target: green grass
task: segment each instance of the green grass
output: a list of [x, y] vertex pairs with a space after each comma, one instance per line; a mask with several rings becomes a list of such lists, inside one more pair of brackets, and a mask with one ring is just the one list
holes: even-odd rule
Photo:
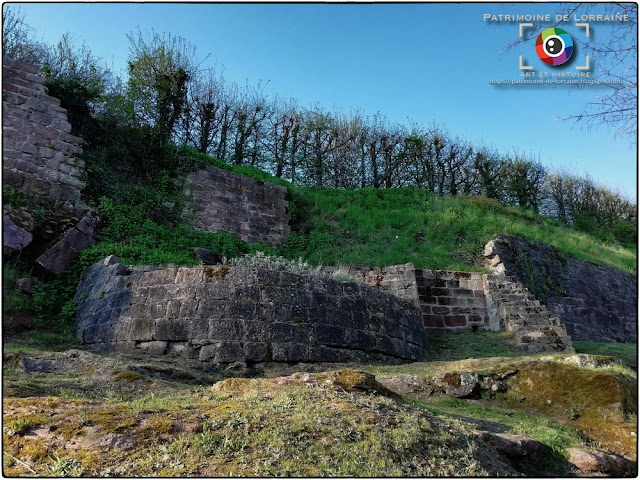
[[247, 165], [235, 165], [229, 164], [224, 161], [214, 158], [206, 154], [201, 153], [190, 147], [183, 146], [179, 148], [176, 153], [183, 164], [186, 158], [188, 163], [193, 163], [196, 168], [208, 165], [235, 173], [247, 176], [259, 181], [267, 182], [291, 188], [292, 184], [284, 179], [276, 177], [265, 171], [255, 167]]
[[475, 403], [451, 397], [440, 397], [426, 401], [414, 400], [414, 404], [442, 418], [459, 421], [468, 428], [475, 428], [500, 433], [524, 435], [540, 442], [546, 447], [536, 460], [536, 464], [526, 466], [532, 473], [548, 471], [554, 471], [568, 476], [572, 473], [566, 462], [566, 448], [584, 448], [587, 439], [579, 430], [559, 423], [542, 416], [521, 411]]
[[20, 327], [16, 314], [31, 315], [35, 312], [30, 298], [23, 294], [16, 284], [16, 280], [31, 276], [31, 271], [20, 258], [7, 261], [3, 261], [2, 282], [2, 298], [3, 326], [6, 328], [13, 328]]
[[429, 350], [429, 361], [453, 361], [477, 358], [500, 357], [509, 357], [526, 355], [515, 346], [509, 343], [511, 336], [509, 332], [484, 332], [468, 333], [448, 333], [428, 334]]
[[612, 266], [628, 272], [636, 273], [636, 250], [616, 243], [604, 243], [588, 235], [562, 226], [555, 221], [513, 208], [501, 206], [498, 202], [481, 197], [440, 197], [409, 188], [381, 190], [369, 188], [351, 191], [311, 188], [299, 191], [310, 204], [307, 223], [302, 233], [294, 234], [280, 252], [292, 259], [301, 256], [312, 264], [335, 265], [343, 264], [381, 266], [412, 262], [419, 268], [447, 269], [469, 271], [482, 270], [482, 256], [484, 245], [497, 233], [521, 236], [553, 245], [561, 251], [582, 260]]
[[609, 343], [587, 342], [574, 342], [573, 345], [577, 353], [584, 353], [594, 355], [616, 356], [620, 358], [623, 364], [635, 370], [638, 368], [638, 364], [637, 343]]
[[30, 351], [34, 352], [51, 351], [63, 351], [68, 349], [77, 347], [78, 343], [74, 333], [70, 327], [65, 330], [57, 332], [48, 332], [37, 330], [26, 331], [18, 338], [4, 344], [4, 352], [19, 352], [26, 353]]
[[[234, 396], [217, 396], [207, 392], [195, 393], [197, 403], [188, 408], [166, 399], [162, 413], [133, 408], [132, 402], [102, 404], [91, 402], [68, 404], [69, 400], [46, 397], [26, 399], [9, 398], [7, 405], [12, 408], [27, 404], [32, 407], [27, 414], [20, 417], [34, 425], [57, 424], [56, 435], [79, 438], [86, 437], [86, 425], [107, 432], [123, 433], [138, 438], [138, 447], [132, 451], [113, 449], [107, 454], [87, 449], [65, 449], [64, 442], [49, 447], [46, 440], [38, 440], [28, 445], [18, 436], [5, 439], [5, 450], [16, 458], [30, 457], [30, 463], [37, 472], [46, 471], [51, 462], [49, 455], [73, 461], [80, 476], [130, 475], [191, 476], [299, 476], [310, 477], [333, 476], [480, 476], [515, 473], [505, 465], [488, 461], [492, 452], [466, 429], [453, 422], [432, 417], [419, 408], [386, 397], [298, 385], [279, 388], [269, 396], [258, 394]], [[200, 431], [172, 432], [172, 424], [201, 425]], [[20, 464], [9, 464], [5, 470], [9, 475], [24, 473]], [[51, 417], [46, 414], [62, 402], [66, 403]], [[8, 415], [6, 422], [16, 422], [17, 415]]]

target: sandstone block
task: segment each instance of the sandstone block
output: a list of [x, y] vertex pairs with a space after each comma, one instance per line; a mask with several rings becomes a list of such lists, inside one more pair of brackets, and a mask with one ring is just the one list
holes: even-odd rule
[[142, 350], [147, 352], [153, 355], [163, 355], [167, 350], [168, 346], [168, 342], [164, 341], [152, 341], [148, 342], [144, 342], [140, 343], [137, 347]]
[[80, 221], [75, 227], [67, 231], [59, 241], [36, 259], [36, 262], [49, 271], [58, 274], [69, 267], [79, 252], [95, 243], [95, 218], [88, 216]]
[[30, 244], [33, 238], [32, 234], [23, 228], [15, 224], [9, 217], [6, 212], [3, 212], [3, 254], [6, 255], [22, 249]]

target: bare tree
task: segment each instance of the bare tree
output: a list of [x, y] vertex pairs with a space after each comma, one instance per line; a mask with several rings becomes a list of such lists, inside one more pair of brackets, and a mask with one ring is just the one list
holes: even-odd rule
[[185, 127], [187, 143], [192, 144], [200, 153], [208, 153], [218, 138], [223, 120], [223, 115], [226, 86], [223, 76], [214, 69], [208, 69], [199, 73], [191, 86], [190, 99], [190, 107], [188, 111], [188, 121]]
[[45, 56], [47, 51], [47, 45], [35, 39], [32, 34], [34, 30], [25, 22], [25, 16], [20, 7], [16, 10], [6, 4], [3, 7], [2, 30], [3, 56], [33, 64], [42, 64], [42, 60]]
[[[587, 39], [577, 36], [572, 37], [582, 51], [592, 59], [591, 80], [599, 82], [607, 91], [588, 102], [582, 112], [559, 118], [563, 120], [583, 124], [587, 128], [602, 125], [609, 127], [618, 135], [626, 137], [634, 145], [637, 138], [637, 93], [638, 39], [637, 21], [638, 7], [636, 3], [571, 3], [561, 5], [557, 14], [571, 18], [590, 14], [626, 16], [627, 21], [613, 22], [605, 27], [594, 28], [591, 24], [591, 34]], [[540, 32], [549, 26], [534, 23], [534, 28], [529, 31], [534, 33], [513, 42], [507, 46], [507, 51], [523, 42], [534, 42]], [[594, 29], [598, 29], [598, 34], [594, 36]]]
[[543, 201], [541, 205], [541, 210], [544, 214], [557, 219], [562, 222], [568, 225], [572, 224], [572, 215], [573, 207], [576, 203], [578, 190], [579, 180], [575, 177], [565, 172], [560, 172], [556, 173], [551, 173], [547, 175], [545, 183], [545, 193]]
[[229, 137], [238, 111], [237, 107], [238, 101], [238, 88], [236, 84], [233, 84], [226, 88], [222, 98], [220, 114], [220, 131], [218, 144], [215, 150], [215, 157], [222, 160], [227, 160]]
[[[259, 141], [255, 141], [262, 126], [263, 121], [268, 117], [269, 111], [263, 85], [259, 84], [256, 88], [250, 88], [248, 85], [241, 94], [240, 99], [236, 107], [234, 141], [234, 152], [231, 159], [234, 164], [239, 165], [245, 163], [245, 156], [251, 157], [249, 163], [253, 166], [257, 166], [259, 150]], [[251, 144], [252, 138], [254, 140], [252, 149]]]
[[293, 100], [285, 101], [276, 97], [270, 107], [272, 113], [266, 118], [265, 135], [261, 137], [261, 142], [274, 168], [274, 175], [280, 178], [286, 175], [294, 182], [296, 177], [296, 160], [301, 141], [302, 116]]
[[384, 133], [388, 127], [389, 123], [387, 119], [379, 114], [374, 115], [372, 123], [369, 130], [367, 152], [371, 167], [372, 185], [375, 188], [380, 188], [382, 184], [382, 177], [380, 165], [381, 164], [382, 140]]
[[326, 164], [327, 175], [329, 179], [331, 186], [339, 188], [346, 188], [350, 189], [358, 187], [361, 181], [359, 169], [360, 169], [361, 159], [358, 153], [357, 139], [363, 128], [363, 121], [360, 115], [356, 113], [342, 114], [344, 113], [333, 113], [336, 124], [336, 131], [337, 135], [336, 148], [329, 153]]
[[307, 160], [309, 175], [315, 186], [323, 187], [326, 167], [325, 163], [330, 152], [337, 148], [337, 130], [335, 120], [331, 114], [317, 106], [310, 110], [306, 111], [304, 117], [304, 142], [302, 146], [302, 151], [303, 157]]

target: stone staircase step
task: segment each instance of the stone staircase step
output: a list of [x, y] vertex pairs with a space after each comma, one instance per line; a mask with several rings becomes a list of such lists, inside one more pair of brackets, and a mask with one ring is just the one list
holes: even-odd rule
[[510, 277], [495, 275], [488, 275], [483, 278], [483, 286], [486, 294], [497, 311], [506, 330], [514, 333], [514, 339], [519, 348], [531, 353], [551, 352], [573, 352], [571, 340], [558, 317], [553, 316], [529, 290], [514, 279]]

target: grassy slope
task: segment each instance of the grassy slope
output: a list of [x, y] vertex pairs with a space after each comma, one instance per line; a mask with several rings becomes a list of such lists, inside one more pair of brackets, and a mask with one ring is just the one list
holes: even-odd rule
[[[82, 375], [61, 374], [45, 377], [38, 373], [26, 374], [18, 363], [5, 362], [5, 422], [4, 443], [9, 453], [35, 467], [39, 474], [72, 475], [230, 475], [275, 475], [298, 476], [343, 475], [391, 476], [495, 474], [486, 450], [473, 439], [470, 431], [485, 420], [500, 425], [503, 431], [528, 434], [546, 444], [554, 453], [543, 473], [560, 475], [569, 473], [560, 460], [567, 446], [587, 447], [590, 443], [579, 431], [544, 416], [528, 414], [504, 399], [494, 405], [478, 404], [448, 398], [404, 404], [382, 397], [295, 387], [283, 389], [271, 398], [259, 395], [243, 398], [213, 395], [206, 389], [177, 381], [163, 382], [126, 371], [125, 365], [106, 365], [114, 369], [109, 375], [88, 367]], [[319, 264], [389, 265], [411, 261], [419, 267], [467, 270], [479, 270], [483, 245], [496, 233], [505, 232], [553, 244], [562, 251], [582, 259], [635, 272], [636, 251], [602, 243], [588, 236], [480, 198], [439, 198], [411, 190], [373, 190], [345, 191], [309, 189], [300, 192], [311, 204], [307, 235], [294, 237], [281, 253]], [[367, 370], [379, 375], [403, 373], [431, 374], [452, 369], [487, 369], [495, 360], [480, 360], [464, 365], [436, 361], [516, 355], [502, 334], [464, 334], [431, 339], [434, 363], [393, 367], [372, 367]], [[52, 447], [32, 432], [53, 432], [64, 440], [113, 433], [132, 434], [140, 443], [134, 452], [111, 449], [107, 457], [94, 448], [66, 448], [64, 442]], [[600, 345], [580, 344], [578, 351], [619, 354], [628, 365], [638, 365], [633, 345], [614, 351], [600, 352]], [[46, 335], [30, 337], [29, 349], [5, 344], [5, 350], [38, 356], [50, 340]], [[4, 474], [23, 475], [29, 471], [6, 455], [3, 459]], [[621, 428], [634, 429], [632, 418], [619, 421]], [[176, 430], [176, 426], [198, 425], [200, 430]], [[547, 405], [541, 396], [539, 404], [527, 405], [540, 411]], [[498, 473], [511, 473], [496, 466]], [[98, 365], [104, 370], [104, 359]]]
[[[499, 358], [410, 364], [398, 366], [350, 365], [380, 376], [410, 373], [426, 377], [449, 371], [502, 371], [516, 367], [524, 375], [520, 388], [527, 388], [526, 378], [533, 378], [539, 395], [524, 390], [499, 395], [495, 398], [468, 401], [440, 396], [424, 400], [388, 397], [349, 388], [359, 382], [355, 372], [343, 377], [337, 388], [326, 386], [321, 373], [317, 384], [231, 378], [224, 388], [208, 389], [211, 384], [234, 373], [223, 369], [203, 371], [200, 361], [127, 355], [103, 356], [86, 353], [56, 353], [11, 346], [3, 364], [4, 451], [30, 466], [40, 475], [125, 476], [138, 475], [185, 476], [439, 476], [518, 475], [494, 451], [474, 436], [473, 429], [528, 435], [544, 444], [546, 451], [538, 463], [521, 465], [518, 470], [534, 476], [565, 476], [573, 473], [565, 458], [567, 447], [589, 449], [594, 443], [580, 431], [586, 431], [605, 448], [635, 456], [633, 445], [619, 444], [623, 432], [628, 440], [636, 427], [633, 405], [625, 405], [629, 417], [594, 415], [594, 411], [614, 400], [611, 380], [622, 376], [635, 383], [636, 375], [623, 367], [602, 370], [536, 362], [531, 357]], [[288, 375], [299, 369], [321, 372], [345, 366], [308, 364], [296, 366], [267, 366], [264, 376]], [[104, 449], [98, 444], [114, 434], [136, 438], [138, 444], [134, 450]], [[52, 373], [24, 372], [22, 357], [52, 361], [60, 370]], [[3, 461], [4, 473], [11, 476], [28, 474], [26, 467], [5, 454]], [[462, 341], [452, 352], [452, 358], [487, 354]], [[482, 334], [497, 348], [504, 339], [502, 335]], [[567, 409], [572, 407], [579, 416], [567, 418]], [[565, 380], [571, 379], [571, 390], [564, 390]], [[553, 398], [551, 408], [545, 401]]]
[[300, 192], [311, 205], [307, 233], [302, 239], [294, 236], [288, 256], [300, 255], [311, 263], [328, 265], [345, 264], [379, 266], [413, 262], [417, 267], [474, 271], [482, 268], [481, 258], [484, 245], [497, 233], [517, 235], [551, 244], [561, 251], [587, 261], [609, 265], [630, 272], [636, 273], [636, 250], [613, 243], [603, 243], [586, 234], [560, 226], [555, 222], [531, 215], [481, 197], [436, 197], [424, 192], [407, 189], [376, 190], [366, 189], [351, 191], [324, 189], [307, 189]]
[[[514, 472], [499, 461], [491, 462], [492, 451], [471, 435], [469, 429], [434, 417], [417, 407], [386, 397], [323, 386], [269, 384], [265, 392], [217, 393], [183, 380], [163, 379], [126, 370], [126, 366], [140, 361], [135, 358], [102, 357], [90, 354], [86, 360], [80, 355], [74, 371], [46, 374], [22, 371], [20, 356], [8, 358], [4, 366], [4, 388], [10, 394], [4, 397], [4, 447], [9, 455], [3, 459], [4, 473], [11, 476], [28, 474], [25, 466], [14, 459], [25, 462], [40, 475], [125, 476], [139, 475], [182, 476], [375, 476], [491, 475]], [[111, 448], [105, 453], [94, 443], [112, 434], [127, 435], [136, 439], [138, 444], [134, 451]], [[203, 374], [198, 361], [182, 361], [180, 368], [191, 371], [209, 385], [226, 373]], [[70, 357], [40, 352], [39, 357], [70, 363]], [[234, 378], [231, 385], [243, 387], [249, 381]], [[163, 371], [171, 370], [170, 361], [157, 366]]]

